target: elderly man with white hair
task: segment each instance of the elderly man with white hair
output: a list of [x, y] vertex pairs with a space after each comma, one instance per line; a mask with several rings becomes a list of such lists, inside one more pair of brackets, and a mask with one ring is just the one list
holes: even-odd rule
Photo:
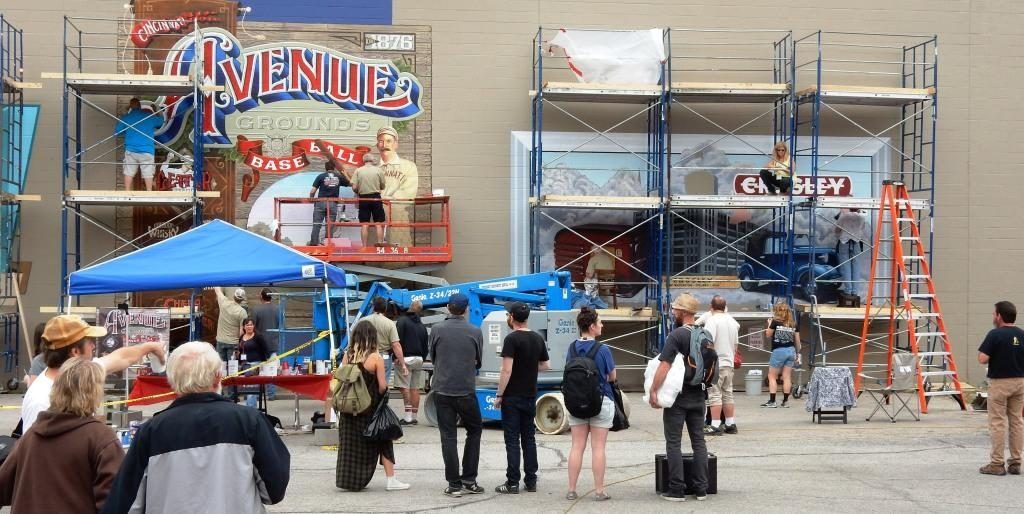
[[207, 512], [264, 513], [264, 504], [274, 504], [283, 500], [289, 480], [290, 454], [265, 417], [255, 409], [237, 405], [220, 395], [222, 375], [220, 359], [213, 347], [204, 342], [188, 342], [172, 352], [167, 363], [168, 382], [179, 397], [167, 408], [142, 425], [123, 463], [102, 512], [107, 513], [145, 512], [152, 513]]

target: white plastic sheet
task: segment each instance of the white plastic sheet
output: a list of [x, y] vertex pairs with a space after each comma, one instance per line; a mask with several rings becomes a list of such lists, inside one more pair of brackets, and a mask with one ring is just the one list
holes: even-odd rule
[[[663, 408], [667, 408], [672, 406], [683, 387], [685, 380], [685, 365], [683, 355], [677, 355], [657, 395], [658, 404]], [[644, 395], [643, 399], [645, 403], [649, 403], [650, 396], [650, 392], [657, 369], [662, 361], [656, 358], [649, 361], [644, 374], [645, 379], [644, 384]]]
[[659, 84], [662, 77], [662, 62], [666, 59], [662, 29], [627, 31], [574, 30], [563, 29], [549, 42], [553, 46], [558, 46], [565, 52], [570, 68], [579, 81], [589, 83], [618, 84], [643, 84], [654, 85]]

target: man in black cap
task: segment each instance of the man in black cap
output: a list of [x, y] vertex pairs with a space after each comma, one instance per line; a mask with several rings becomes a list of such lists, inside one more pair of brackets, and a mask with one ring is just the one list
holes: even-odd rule
[[541, 335], [529, 329], [527, 323], [531, 308], [523, 302], [506, 303], [507, 322], [512, 332], [505, 337], [501, 353], [503, 359], [494, 408], [500, 408], [507, 458], [506, 482], [496, 487], [495, 491], [501, 494], [518, 494], [520, 474], [520, 442], [522, 449], [522, 458], [524, 466], [524, 485], [527, 492], [536, 492], [538, 466], [534, 420], [536, 413], [536, 401], [538, 373], [550, 369], [549, 357], [545, 341]]
[[[482, 419], [475, 388], [475, 377], [481, 365], [483, 340], [481, 330], [467, 322], [465, 316], [469, 303], [468, 297], [461, 293], [450, 295], [447, 307], [450, 314], [444, 321], [433, 326], [428, 338], [429, 356], [435, 370], [432, 381], [432, 389], [437, 396], [435, 402], [446, 478], [448, 485], [443, 494], [458, 498], [466, 492], [474, 495], [485, 491], [477, 482], [482, 426]], [[460, 467], [457, 443], [457, 418], [461, 418], [466, 431], [466, 438], [460, 474]]]
[[[329, 159], [324, 163], [325, 171], [316, 177], [311, 187], [309, 194], [309, 198], [335, 199], [340, 197], [340, 187], [352, 187], [349, 178], [344, 174], [336, 170], [336, 165]], [[319, 234], [326, 221], [329, 211], [333, 215], [332, 221], [337, 221], [341, 218], [338, 214], [344, 212], [344, 204], [327, 200], [315, 202], [312, 228], [309, 245], [316, 246], [320, 244]], [[325, 231], [325, 238], [334, 237], [333, 233], [338, 228], [332, 226], [330, 230]]]

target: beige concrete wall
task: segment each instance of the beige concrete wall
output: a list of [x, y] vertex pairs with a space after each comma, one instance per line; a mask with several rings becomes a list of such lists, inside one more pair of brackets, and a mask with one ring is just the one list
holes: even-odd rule
[[[1024, 302], [1016, 293], [1024, 265], [1020, 259], [1024, 244], [1015, 228], [1020, 227], [1022, 190], [1011, 174], [1021, 172], [1023, 158], [1015, 142], [1024, 112], [1016, 98], [1024, 73], [1018, 62], [1024, 50], [1015, 36], [1024, 20], [1024, 4], [1011, 1], [867, 1], [853, 3], [829, 0], [800, 5], [780, 0], [750, 0], [741, 2], [609, 1], [464, 1], [428, 2], [396, 0], [394, 23], [420, 23], [434, 26], [434, 143], [435, 187], [444, 187], [454, 197], [453, 216], [462, 226], [456, 242], [455, 261], [446, 272], [449, 280], [458, 281], [499, 274], [508, 269], [508, 210], [497, 207], [508, 204], [509, 130], [529, 130], [530, 41], [538, 26], [641, 28], [657, 27], [784, 28], [800, 35], [816, 30], [855, 31], [939, 34], [940, 59], [935, 276], [947, 324], [967, 381], [980, 384], [983, 375], [974, 358], [976, 346], [990, 327], [991, 304], [1003, 298]], [[889, 115], [866, 121], [872, 126], [883, 126]], [[854, 135], [847, 128], [823, 135]]]
[[[1024, 124], [1018, 95], [1024, 82], [1019, 35], [1024, 16], [1024, 4], [1015, 1], [927, 0], [846, 2], [833, 0], [800, 4], [780, 0], [698, 1], [682, 4], [672, 0], [619, 1], [395, 0], [394, 24], [433, 26], [433, 150], [434, 188], [444, 188], [454, 197], [453, 217], [457, 222], [455, 260], [445, 273], [452, 282], [506, 274], [509, 260], [509, 132], [529, 129], [530, 42], [538, 26], [642, 28], [659, 26], [792, 29], [798, 36], [816, 29], [938, 34], [940, 49], [940, 109], [935, 274], [947, 321], [966, 380], [981, 382], [980, 368], [974, 361], [974, 349], [990, 326], [991, 303], [1002, 298], [1024, 302], [1016, 293], [1024, 267], [1024, 240], [1018, 236], [1022, 213], [1020, 175], [1024, 156], [1016, 139]], [[52, 82], [45, 89], [28, 93], [27, 100], [44, 104], [30, 175], [29, 192], [44, 194], [44, 202], [25, 206], [23, 256], [36, 264], [27, 301], [29, 313], [56, 301], [58, 273], [59, 198], [57, 189], [60, 149], [60, 88]], [[122, 1], [51, 1], [7, 0], [2, 10], [26, 31], [28, 75], [59, 70], [62, 15], [114, 16], [120, 12]], [[882, 127], [889, 114], [867, 122]], [[108, 123], [96, 121], [96, 130], [109, 130]], [[824, 135], [852, 135], [847, 129]]]

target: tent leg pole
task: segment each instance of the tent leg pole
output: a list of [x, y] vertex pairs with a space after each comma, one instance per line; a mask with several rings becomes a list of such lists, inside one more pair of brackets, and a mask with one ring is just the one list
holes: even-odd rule
[[[336, 347], [333, 321], [333, 312], [331, 308], [329, 285], [326, 278], [323, 283], [325, 298], [326, 315], [328, 324], [329, 336], [329, 354], [332, 367], [336, 361]], [[334, 419], [333, 408], [329, 397], [324, 402], [325, 421], [332, 422]], [[334, 369], [328, 369], [328, 373], [332, 373]], [[298, 415], [298, 411], [296, 411], [296, 417]], [[298, 422], [298, 416], [295, 420]]]
[[189, 341], [194, 341], [198, 340], [198, 337], [196, 324], [195, 301], [196, 296], [195, 289], [193, 289], [190, 294], [189, 313]]

